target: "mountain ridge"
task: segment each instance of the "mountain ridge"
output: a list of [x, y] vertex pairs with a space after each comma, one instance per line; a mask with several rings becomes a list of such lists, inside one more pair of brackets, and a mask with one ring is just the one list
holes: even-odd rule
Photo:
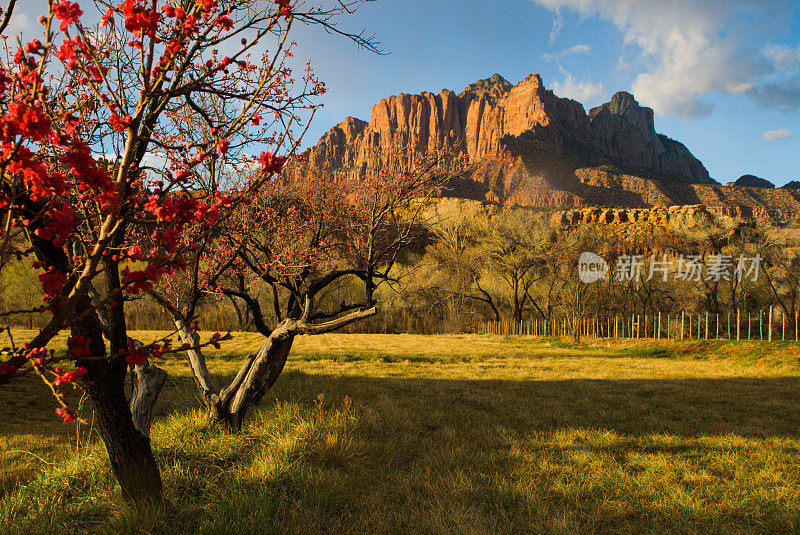
[[369, 122], [349, 116], [323, 135], [315, 146], [307, 150], [303, 159], [314, 165], [364, 173], [369, 154], [403, 146], [408, 162], [430, 150], [455, 146], [474, 168], [469, 176], [450, 185], [449, 196], [528, 206], [577, 206], [612, 205], [627, 208], [705, 203], [710, 211], [727, 215], [778, 220], [795, 219], [800, 213], [800, 197], [795, 190], [752, 191], [760, 188], [735, 188], [719, 185], [685, 145], [655, 131], [653, 109], [639, 105], [632, 93], [618, 92], [609, 101], [586, 112], [581, 102], [559, 97], [545, 87], [539, 74], [531, 74], [515, 85], [498, 74], [466, 86], [460, 94], [444, 88], [437, 94], [426, 92], [387, 96], [373, 106]]

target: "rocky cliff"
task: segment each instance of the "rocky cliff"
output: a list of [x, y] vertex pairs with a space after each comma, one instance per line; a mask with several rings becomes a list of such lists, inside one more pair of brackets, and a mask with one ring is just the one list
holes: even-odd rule
[[730, 185], [741, 187], [775, 188], [775, 185], [771, 182], [765, 179], [756, 176], [751, 174], [744, 174]]
[[800, 198], [795, 190], [776, 190], [767, 194], [758, 188], [729, 188], [717, 185], [701, 162], [681, 143], [655, 132], [653, 109], [641, 106], [630, 93], [618, 92], [610, 101], [586, 113], [581, 103], [560, 97], [545, 88], [539, 75], [533, 74], [514, 86], [498, 74], [469, 85], [459, 94], [446, 90], [434, 93], [403, 94], [387, 97], [373, 106], [369, 122], [349, 117], [326, 133], [305, 155], [312, 164], [359, 172], [365, 168], [369, 155], [399, 147], [409, 159], [435, 148], [454, 147], [472, 164], [469, 176], [452, 184], [448, 195], [527, 206], [568, 206], [607, 205], [636, 208], [701, 203], [718, 213], [743, 217], [795, 218], [800, 212]]

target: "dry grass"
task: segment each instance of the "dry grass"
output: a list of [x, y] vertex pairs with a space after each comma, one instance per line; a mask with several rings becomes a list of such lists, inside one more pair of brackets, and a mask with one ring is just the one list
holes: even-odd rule
[[[285, 374], [239, 436], [206, 428], [184, 363], [175, 358], [164, 364], [172, 376], [157, 410], [153, 439], [171, 506], [167, 512], [135, 512], [122, 507], [101, 446], [51, 418], [53, 406], [41, 387], [28, 379], [0, 391], [1, 406], [14, 408], [0, 424], [0, 463], [3, 467], [0, 532], [17, 533], [557, 533], [795, 533], [800, 531], [800, 354], [797, 344], [765, 343], [616, 341], [572, 345], [559, 340], [467, 335], [448, 336], [330, 335], [298, 339]], [[243, 333], [208, 357], [219, 381], [234, 374], [239, 358], [258, 343], [257, 335]]]

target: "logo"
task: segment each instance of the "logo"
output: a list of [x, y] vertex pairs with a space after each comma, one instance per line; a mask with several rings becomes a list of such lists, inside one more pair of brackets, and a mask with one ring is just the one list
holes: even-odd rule
[[595, 282], [604, 278], [609, 269], [607, 262], [601, 257], [596, 254], [589, 252], [583, 252], [580, 256], [578, 262], [578, 273], [580, 281], [586, 284]]

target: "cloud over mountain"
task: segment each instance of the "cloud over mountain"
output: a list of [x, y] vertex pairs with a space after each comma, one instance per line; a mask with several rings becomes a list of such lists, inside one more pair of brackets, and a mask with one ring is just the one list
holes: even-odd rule
[[563, 20], [565, 10], [575, 12], [582, 17], [596, 16], [615, 25], [623, 35], [625, 47], [633, 47], [638, 53], [637, 63], [640, 71], [632, 84], [632, 90], [641, 100], [661, 113], [675, 113], [686, 118], [706, 116], [712, 112], [713, 104], [703, 97], [714, 93], [746, 95], [762, 104], [788, 111], [800, 108], [800, 47], [770, 44], [759, 49], [754, 49], [748, 39], [752, 32], [759, 32], [759, 25], [750, 23], [745, 27], [743, 20], [759, 20], [764, 28], [772, 29], [791, 18], [797, 8], [797, 3], [781, 0], [531, 0], [554, 12], [557, 21]]

